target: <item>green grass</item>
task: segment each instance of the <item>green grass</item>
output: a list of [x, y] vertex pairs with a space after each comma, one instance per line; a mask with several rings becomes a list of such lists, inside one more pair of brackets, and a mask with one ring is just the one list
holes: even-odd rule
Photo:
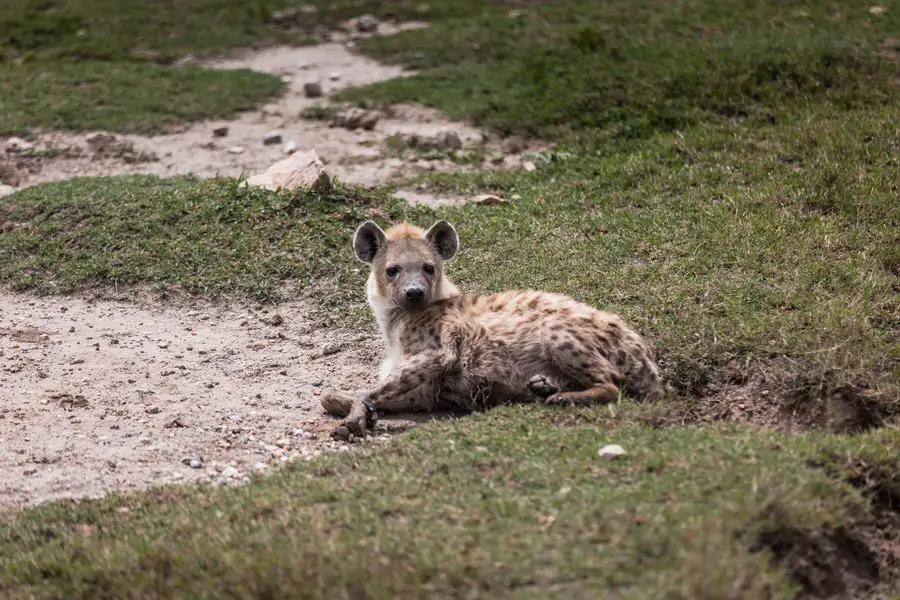
[[[883, 592], [898, 592], [897, 567], [888, 564], [889, 553], [861, 554], [862, 541], [897, 536], [897, 516], [878, 494], [899, 492], [896, 430], [855, 437], [790, 436], [714, 429], [640, 427], [600, 410], [565, 413], [520, 407], [422, 428], [386, 446], [300, 465], [234, 490], [198, 490], [171, 487], [137, 495], [115, 495], [89, 503], [60, 503], [29, 509], [8, 520], [0, 535], [0, 589], [13, 598], [201, 597], [382, 598], [793, 598], [807, 578], [807, 591], [857, 598], [881, 570]], [[612, 460], [597, 456], [599, 446], [620, 443], [629, 454]], [[835, 569], [853, 560], [858, 581]]]
[[900, 70], [896, 53], [885, 56], [885, 43], [896, 37], [900, 18], [895, 10], [872, 16], [869, 2], [855, 1], [836, 5], [826, 2], [711, 2], [699, 0], [678, 3], [578, 0], [537, 4], [509, 12], [489, 12], [449, 21], [443, 27], [364, 41], [361, 47], [378, 58], [426, 70], [418, 75], [342, 92], [342, 98], [366, 104], [395, 101], [418, 101], [505, 132], [553, 138], [586, 137], [592, 144], [607, 144], [726, 118], [747, 118], [765, 122], [811, 102], [828, 102], [843, 108], [888, 102], [896, 95]]
[[[422, 14], [419, 2], [320, 4], [320, 23], [371, 11], [432, 18], [433, 28], [364, 42], [366, 53], [423, 69], [418, 76], [345, 92], [345, 98], [369, 104], [415, 99], [508, 133], [542, 136], [558, 143], [560, 152], [535, 158], [536, 172], [445, 173], [418, 180], [436, 191], [499, 193], [510, 204], [433, 210], [408, 207], [385, 193], [345, 189], [326, 195], [245, 190], [235, 181], [141, 177], [81, 179], [29, 188], [0, 201], [0, 280], [16, 289], [61, 294], [111, 284], [276, 299], [286, 280], [315, 285], [335, 323], [372, 328], [361, 293], [366, 274], [349, 249], [353, 228], [375, 208], [381, 221], [450, 219], [461, 233], [462, 252], [449, 271], [465, 289], [480, 292], [523, 286], [562, 292], [624, 315], [653, 341], [679, 396], [664, 405], [557, 411], [521, 406], [424, 426], [389, 444], [299, 465], [238, 490], [165, 489], [80, 503], [58, 503], [0, 516], [0, 595], [15, 597], [247, 597], [736, 598], [899, 597], [897, 431], [900, 403], [900, 237], [900, 104], [897, 100], [898, 63], [889, 48], [900, 18], [895, 6], [876, 16], [863, 2], [566, 2], [433, 2]], [[267, 28], [245, 17], [261, 5], [225, 2], [187, 2], [179, 15], [135, 1], [117, 12], [98, 1], [45, 4], [48, 21], [19, 21], [15, 51], [23, 66], [54, 65], [46, 81], [28, 81], [30, 93], [0, 91], [12, 128], [52, 121], [53, 126], [96, 127], [109, 123], [147, 132], [174, 118], [157, 110], [151, 95], [121, 95], [107, 78], [124, 77], [138, 90], [145, 72], [166, 80], [177, 71], [162, 64], [183, 53], [275, 40], [303, 41], [310, 22]], [[78, 69], [105, 73], [93, 85], [107, 91], [107, 111], [61, 109], [68, 85], [61, 56], [80, 53], [87, 60]], [[251, 75], [234, 73], [192, 87], [180, 120], [255, 101], [236, 89], [233, 104], [211, 105], [209, 87]], [[67, 32], [62, 15], [109, 15], [102, 45]], [[603, 443], [621, 443], [629, 455], [604, 462], [595, 453]], [[191, 22], [219, 22], [219, 29], [186, 27], [172, 39], [165, 25]], [[732, 416], [739, 423], [766, 426], [677, 425]], [[141, 39], [141, 59], [113, 40]], [[806, 434], [770, 433], [789, 420]]]
[[297, 13], [287, 21], [276, 19], [279, 10], [300, 5], [286, 0], [128, 0], [5, 0], [0, 8], [0, 135], [25, 134], [32, 128], [97, 129], [129, 133], [158, 133], [175, 124], [211, 118], [226, 118], [262, 103], [282, 90], [280, 78], [267, 74], [165, 67], [187, 55], [206, 55], [239, 47], [277, 43], [304, 44], [315, 40], [317, 28], [329, 29], [340, 21], [368, 12], [381, 16], [393, 15], [405, 19], [428, 16], [439, 18], [471, 12], [478, 2], [433, 3], [434, 9], [420, 10], [421, 2], [325, 1], [310, 3], [316, 10]]

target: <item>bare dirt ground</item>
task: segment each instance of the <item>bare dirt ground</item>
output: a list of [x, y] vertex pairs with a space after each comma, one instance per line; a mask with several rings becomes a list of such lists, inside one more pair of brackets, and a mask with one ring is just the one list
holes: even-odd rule
[[[328, 105], [329, 96], [342, 88], [365, 85], [413, 74], [396, 66], [383, 65], [354, 52], [352, 39], [305, 47], [281, 47], [239, 52], [229, 57], [192, 62], [213, 68], [230, 69], [246, 68], [283, 77], [287, 88], [283, 96], [257, 110], [242, 113], [237, 119], [200, 122], [166, 134], [152, 137], [34, 130], [34, 139], [0, 138], [0, 175], [6, 174], [2, 194], [31, 185], [74, 177], [146, 173], [167, 176], [191, 174], [201, 177], [253, 175], [286, 157], [286, 145], [293, 143], [298, 151], [316, 149], [330, 175], [348, 183], [371, 186], [431, 171], [518, 168], [523, 162], [523, 152], [539, 146], [518, 141], [504, 143], [471, 126], [447, 120], [436, 111], [421, 106], [403, 105], [365, 115], [371, 120], [378, 119], [370, 130], [361, 126], [335, 126], [332, 119], [301, 116], [304, 109]], [[413, 138], [426, 139], [438, 137], [450, 131], [461, 143], [461, 148], [446, 147], [447, 152], [398, 152], [397, 140]], [[405, 190], [398, 193], [412, 202], [442, 204], [464, 202], [465, 198], [436, 198], [420, 190]], [[463, 165], [448, 158], [451, 149], [461, 157], [472, 151], [485, 154], [484, 162]], [[322, 97], [308, 98], [304, 88], [308, 84], [320, 84]], [[265, 136], [278, 132], [282, 141], [264, 145]], [[394, 33], [398, 28], [382, 27], [382, 34]]]
[[[172, 482], [230, 483], [243, 481], [249, 473], [269, 470], [287, 461], [310, 459], [323, 452], [348, 449], [330, 438], [330, 430], [338, 423], [321, 409], [318, 396], [326, 385], [358, 391], [372, 382], [381, 350], [376, 333], [321, 328], [309, 303], [301, 300], [265, 307], [252, 303], [208, 303], [180, 306], [149, 299], [141, 302], [34, 296], [0, 292], [0, 481], [0, 505], [30, 504], [56, 498], [87, 496]], [[415, 424], [408, 418], [380, 420], [376, 435], [367, 443], [376, 443]]]

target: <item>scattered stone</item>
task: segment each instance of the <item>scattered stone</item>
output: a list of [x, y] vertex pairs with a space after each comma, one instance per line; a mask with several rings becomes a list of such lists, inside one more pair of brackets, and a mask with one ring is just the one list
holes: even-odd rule
[[526, 161], [522, 163], [523, 169], [528, 172], [532, 172], [536, 170], [536, 167], [534, 163], [530, 161]]
[[191, 468], [196, 469], [202, 468], [203, 464], [202, 459], [195, 457], [187, 457], [182, 459], [182, 463], [187, 466]]
[[341, 77], [341, 73], [336, 71], [335, 72], [331, 72], [328, 77], [332, 81], [336, 81], [340, 79]]
[[35, 474], [39, 471], [35, 468], [31, 468], [23, 470], [23, 475], [26, 476], [30, 476]]
[[344, 348], [340, 345], [335, 343], [333, 344], [329, 344], [325, 346], [322, 350], [322, 356], [328, 356], [333, 355], [338, 353]]
[[869, 13], [874, 15], [878, 15], [882, 14], [886, 12], [886, 8], [876, 5], [871, 7], [868, 10]]
[[359, 17], [356, 26], [357, 30], [362, 33], [371, 33], [376, 32], [379, 26], [379, 20], [372, 15], [366, 14]]
[[317, 98], [323, 96], [323, 90], [321, 84], [317, 82], [309, 82], [305, 83], [303, 88], [304, 94], [307, 98]]
[[284, 322], [284, 318], [279, 314], [274, 314], [271, 318], [267, 319], [263, 319], [263, 323], [273, 326], [281, 326]]
[[174, 428], [183, 428], [187, 427], [181, 417], [176, 417], [170, 421], [165, 424], [165, 428], [169, 429]]
[[269, 468], [269, 467], [266, 463], [258, 462], [254, 464], [254, 469], [258, 471], [263, 471]]
[[326, 192], [332, 189], [331, 181], [315, 149], [304, 152], [296, 152], [289, 157], [271, 166], [263, 173], [252, 176], [246, 181], [245, 185], [263, 187], [272, 191], [284, 189], [309, 188], [321, 192]]
[[354, 130], [360, 128], [370, 131], [374, 129], [381, 117], [380, 113], [376, 111], [367, 111], [357, 108], [352, 108], [332, 117], [330, 124], [333, 127], [342, 127], [349, 130]]
[[245, 151], [244, 147], [240, 146], [232, 146], [227, 149], [228, 152], [232, 154], [241, 154]]
[[613, 444], [611, 445], [607, 445], [601, 448], [598, 452], [598, 456], [616, 456], [623, 455], [627, 452], [619, 445]]
[[282, 448], [289, 447], [290, 445], [290, 440], [286, 438], [283, 438], [276, 441], [275, 444], [277, 447]]
[[224, 126], [220, 127], [216, 127], [212, 132], [213, 136], [219, 138], [224, 137], [228, 135], [228, 127]]
[[232, 479], [240, 477], [240, 472], [233, 466], [229, 465], [222, 470], [221, 475], [225, 478]]
[[15, 191], [15, 190], [16, 189], [11, 186], [3, 184], [0, 184], [0, 197], [2, 197], [10, 194]]
[[482, 194], [475, 197], [472, 201], [472, 203], [480, 205], [495, 205], [506, 204], [509, 202], [507, 200], [499, 196], [492, 194]]
[[436, 137], [435, 140], [441, 148], [445, 149], [454, 150], [462, 149], [463, 145], [459, 136], [455, 131], [450, 130], [439, 133]]
[[157, 344], [160, 349], [167, 349], [169, 346], [169, 342], [165, 341], [161, 341]]
[[16, 188], [22, 182], [22, 176], [18, 169], [14, 168], [12, 165], [0, 164], [0, 184], [5, 184]]
[[161, 408], [155, 406], [149, 408], [144, 411], [148, 414], [157, 414], [161, 412]]
[[264, 145], [269, 145], [280, 144], [282, 141], [282, 136], [280, 132], [274, 131], [270, 131], [264, 135], [263, 141]]
[[290, 155], [297, 151], [298, 147], [297, 143], [295, 141], [291, 140], [284, 145], [283, 150], [284, 153]]

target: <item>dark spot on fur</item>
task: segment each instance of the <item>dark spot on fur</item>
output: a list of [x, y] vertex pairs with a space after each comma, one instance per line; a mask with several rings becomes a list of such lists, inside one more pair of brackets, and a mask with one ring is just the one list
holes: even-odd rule
[[624, 365], [627, 361], [627, 354], [624, 350], [620, 349], [617, 353], [617, 361], [619, 365]]
[[569, 343], [570, 342], [566, 342], [562, 344], [557, 348], [561, 351], [568, 351], [573, 349], [573, 344]]
[[555, 323], [550, 326], [550, 330], [553, 331], [558, 331], [562, 329], [563, 329], [563, 325], [559, 323]]
[[550, 336], [550, 340], [553, 342], [557, 342], [559, 340], [559, 336], [556, 334], [551, 334]]
[[587, 362], [582, 362], [581, 364], [580, 362], [580, 367], [583, 369], [589, 369], [591, 365]]
[[576, 349], [573, 349], [572, 352], [572, 356], [577, 358], [583, 354], [580, 350]]
[[536, 308], [540, 301], [540, 297], [534, 296], [527, 304], [527, 306], [532, 309]]

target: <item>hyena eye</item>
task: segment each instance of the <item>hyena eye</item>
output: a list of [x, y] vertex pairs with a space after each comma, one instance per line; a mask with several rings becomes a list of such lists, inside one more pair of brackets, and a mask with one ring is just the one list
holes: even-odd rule
[[389, 278], [393, 278], [397, 276], [400, 272], [400, 268], [396, 266], [392, 266], [386, 269], [386, 274]]
[[429, 264], [425, 264], [423, 267], [424, 272], [429, 275], [433, 275], [435, 273], [435, 269], [434, 265]]

